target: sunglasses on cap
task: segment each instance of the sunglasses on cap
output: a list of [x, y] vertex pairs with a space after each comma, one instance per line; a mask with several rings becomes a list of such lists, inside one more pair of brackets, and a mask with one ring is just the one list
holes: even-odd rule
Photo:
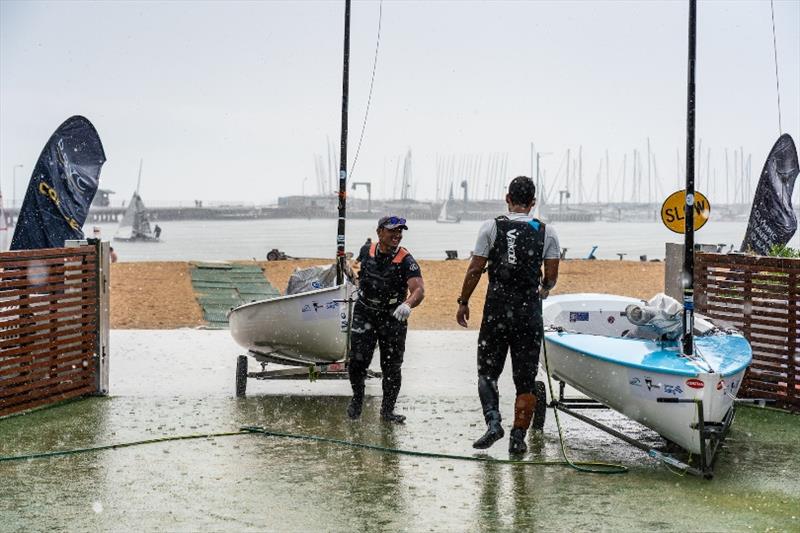
[[409, 228], [406, 225], [406, 219], [401, 217], [393, 216], [387, 216], [380, 219], [378, 225], [378, 229], [383, 228], [389, 230], [393, 230], [399, 228], [405, 230]]

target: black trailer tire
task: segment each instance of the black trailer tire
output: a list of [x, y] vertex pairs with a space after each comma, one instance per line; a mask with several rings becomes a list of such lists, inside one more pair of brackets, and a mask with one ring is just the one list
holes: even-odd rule
[[241, 355], [237, 357], [236, 376], [236, 397], [244, 397], [246, 393], [248, 366], [248, 357], [245, 355]]
[[541, 381], [535, 381], [535, 388], [536, 404], [532, 426], [536, 430], [542, 430], [544, 426], [546, 416], [547, 402], [545, 382]]
[[274, 250], [267, 253], [267, 260], [270, 261], [275, 261], [279, 259], [279, 255], [277, 251]]

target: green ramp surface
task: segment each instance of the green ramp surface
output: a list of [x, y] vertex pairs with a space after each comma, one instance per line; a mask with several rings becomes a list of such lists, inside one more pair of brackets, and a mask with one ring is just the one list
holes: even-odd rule
[[227, 313], [230, 309], [249, 302], [279, 297], [281, 293], [266, 280], [261, 267], [254, 265], [241, 265], [226, 263], [193, 263], [191, 273], [192, 285], [198, 302], [203, 310], [204, 318], [212, 328], [228, 328]]

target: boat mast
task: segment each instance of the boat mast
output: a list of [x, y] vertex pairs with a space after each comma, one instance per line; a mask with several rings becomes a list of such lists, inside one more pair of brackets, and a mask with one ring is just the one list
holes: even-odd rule
[[136, 191], [137, 197], [139, 194], [140, 185], [141, 179], [143, 162], [143, 158], [140, 158], [140, 162], [137, 181]]
[[695, 77], [696, 55], [696, 0], [689, 0], [688, 57], [687, 110], [686, 171], [684, 250], [683, 278], [684, 292], [684, 317], [683, 354], [688, 355], [693, 355], [693, 332], [694, 312], [693, 283], [694, 257], [694, 169], [695, 111]]
[[350, 36], [350, 23], [351, 1], [345, 0], [344, 42], [343, 61], [343, 72], [341, 122], [341, 136], [339, 182], [338, 208], [337, 249], [336, 260], [337, 258], [336, 281], [337, 285], [341, 285], [344, 281], [345, 259], [345, 229], [346, 207], [347, 159], [348, 111], [349, 81], [349, 58]]

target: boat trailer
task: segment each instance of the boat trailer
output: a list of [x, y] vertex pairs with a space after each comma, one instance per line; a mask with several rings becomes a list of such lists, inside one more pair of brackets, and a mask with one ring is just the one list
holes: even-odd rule
[[[236, 374], [236, 397], [242, 397], [246, 396], [247, 379], [266, 380], [307, 380], [312, 382], [322, 379], [348, 379], [348, 360], [325, 363], [312, 363], [293, 361], [286, 358], [260, 352], [249, 351], [247, 355], [239, 355], [237, 359]], [[254, 357], [261, 365], [261, 371], [255, 372], [248, 372], [248, 355]], [[266, 366], [270, 362], [282, 365], [290, 365], [283, 368], [267, 371]], [[380, 371], [367, 370], [367, 378], [380, 378], [382, 375]]]
[[713, 468], [717, 455], [734, 419], [736, 404], [754, 404], [764, 406], [765, 400], [736, 399], [722, 422], [705, 422], [702, 400], [682, 399], [671, 397], [662, 397], [655, 400], [660, 403], [695, 403], [697, 407], [698, 421], [691, 427], [699, 433], [701, 448], [698, 466], [694, 466], [677, 458], [674, 454], [658, 450], [643, 442], [635, 439], [581, 413], [577, 410], [590, 409], [610, 409], [599, 401], [586, 397], [577, 397], [569, 398], [564, 396], [565, 383], [554, 376], [559, 385], [558, 398], [550, 401], [549, 406], [622, 440], [646, 453], [651, 458], [690, 474], [708, 479], [713, 479]]

